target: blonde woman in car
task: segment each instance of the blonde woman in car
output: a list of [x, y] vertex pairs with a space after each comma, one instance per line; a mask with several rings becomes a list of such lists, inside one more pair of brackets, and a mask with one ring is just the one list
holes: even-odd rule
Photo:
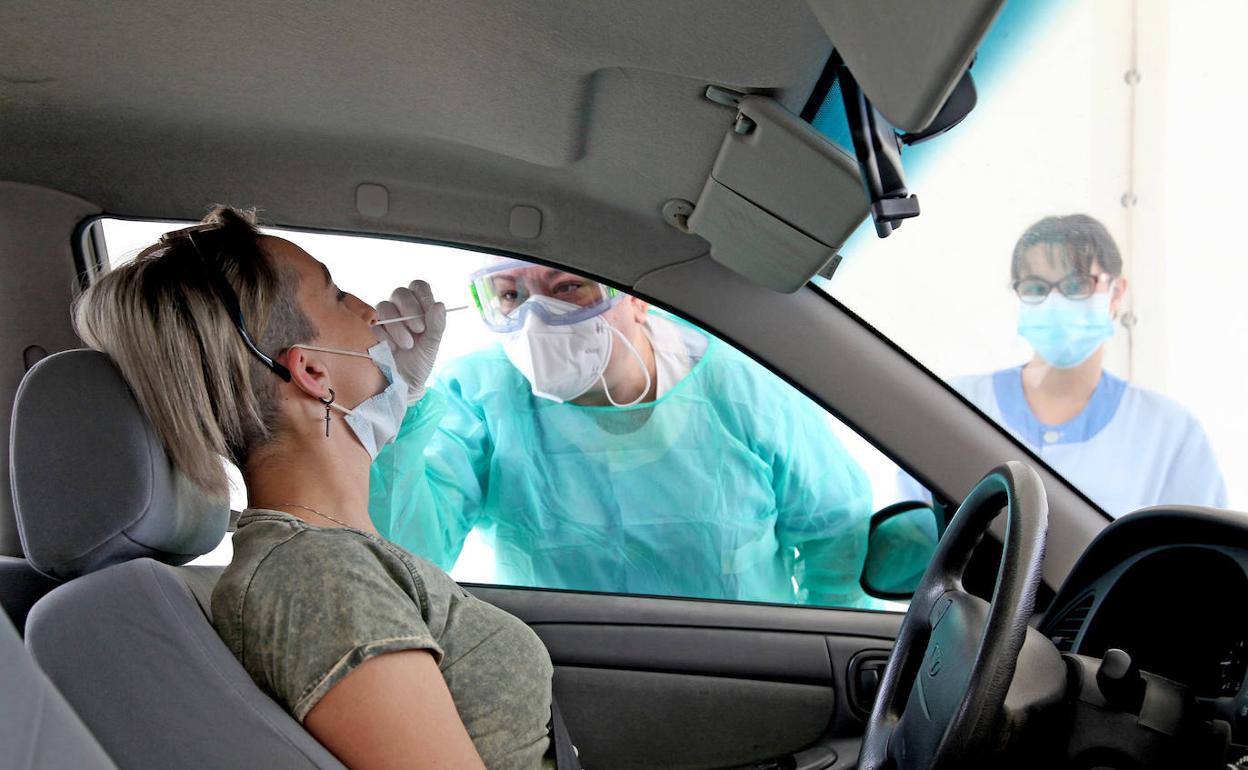
[[[325, 267], [293, 243], [258, 233], [251, 216], [224, 207], [211, 213], [203, 225], [170, 234], [91, 286], [76, 305], [75, 322], [82, 339], [114, 359], [174, 462], [187, 477], [211, 494], [228, 495], [223, 456], [241, 467], [250, 503], [233, 538], [234, 556], [211, 597], [213, 624], [254, 680], [350, 768], [548, 768], [554, 766], [547, 725], [551, 715], [551, 662], [540, 640], [523, 622], [469, 595], [436, 566], [378, 537], [368, 513], [369, 467], [380, 448], [393, 439], [410, 401], [422, 395], [396, 374], [388, 347], [374, 335], [375, 309], [337, 288]], [[425, 308], [429, 335], [440, 335], [445, 311], [439, 302]]]

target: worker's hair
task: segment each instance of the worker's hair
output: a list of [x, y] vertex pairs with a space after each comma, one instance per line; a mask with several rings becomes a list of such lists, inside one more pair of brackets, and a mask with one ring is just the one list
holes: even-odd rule
[[222, 456], [244, 468], [250, 452], [273, 438], [279, 413], [278, 377], [246, 349], [218, 288], [220, 274], [236, 292], [249, 333], [261, 351], [273, 357], [294, 344], [312, 341], [318, 333], [296, 300], [300, 276], [293, 268], [279, 267], [263, 247], [253, 212], [217, 206], [202, 221], [218, 227], [196, 235], [194, 244], [186, 235], [159, 242], [97, 279], [76, 301], [73, 314], [76, 330], [86, 344], [112, 357], [177, 468], [208, 493], [222, 497], [229, 492]]
[[1011, 268], [1012, 281], [1023, 279], [1028, 273], [1027, 252], [1034, 246], [1047, 245], [1047, 258], [1054, 264], [1063, 264], [1078, 272], [1090, 274], [1095, 263], [1115, 278], [1122, 274], [1123, 262], [1121, 254], [1111, 235], [1102, 223], [1083, 213], [1064, 216], [1049, 216], [1031, 225], [1021, 236], [1014, 247]]

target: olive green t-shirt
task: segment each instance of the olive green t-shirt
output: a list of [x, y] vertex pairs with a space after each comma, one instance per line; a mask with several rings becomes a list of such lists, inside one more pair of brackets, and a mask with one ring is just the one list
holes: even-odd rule
[[302, 722], [321, 697], [354, 668], [374, 656], [398, 650], [427, 649], [434, 655], [470, 737], [487, 768], [554, 768], [547, 727], [550, 716], [552, 665], [543, 643], [521, 620], [472, 596], [436, 566], [372, 534], [353, 529], [316, 527], [286, 513], [249, 508], [241, 517], [233, 540], [234, 556], [214, 590], [211, 602], [213, 625], [256, 683]]

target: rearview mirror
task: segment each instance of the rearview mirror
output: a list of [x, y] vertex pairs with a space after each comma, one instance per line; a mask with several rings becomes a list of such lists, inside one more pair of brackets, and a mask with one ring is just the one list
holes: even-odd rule
[[867, 554], [860, 580], [862, 589], [873, 597], [885, 599], [907, 599], [912, 597], [935, 551], [940, 535], [940, 529], [936, 513], [929, 505], [915, 500], [888, 506], [872, 516], [869, 527]]

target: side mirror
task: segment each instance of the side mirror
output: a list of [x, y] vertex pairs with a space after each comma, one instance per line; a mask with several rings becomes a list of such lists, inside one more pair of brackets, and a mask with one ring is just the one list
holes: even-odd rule
[[860, 580], [861, 586], [866, 593], [876, 598], [902, 600], [912, 597], [936, 549], [941, 530], [936, 513], [929, 505], [914, 500], [888, 506], [872, 516], [869, 527], [867, 554]]

